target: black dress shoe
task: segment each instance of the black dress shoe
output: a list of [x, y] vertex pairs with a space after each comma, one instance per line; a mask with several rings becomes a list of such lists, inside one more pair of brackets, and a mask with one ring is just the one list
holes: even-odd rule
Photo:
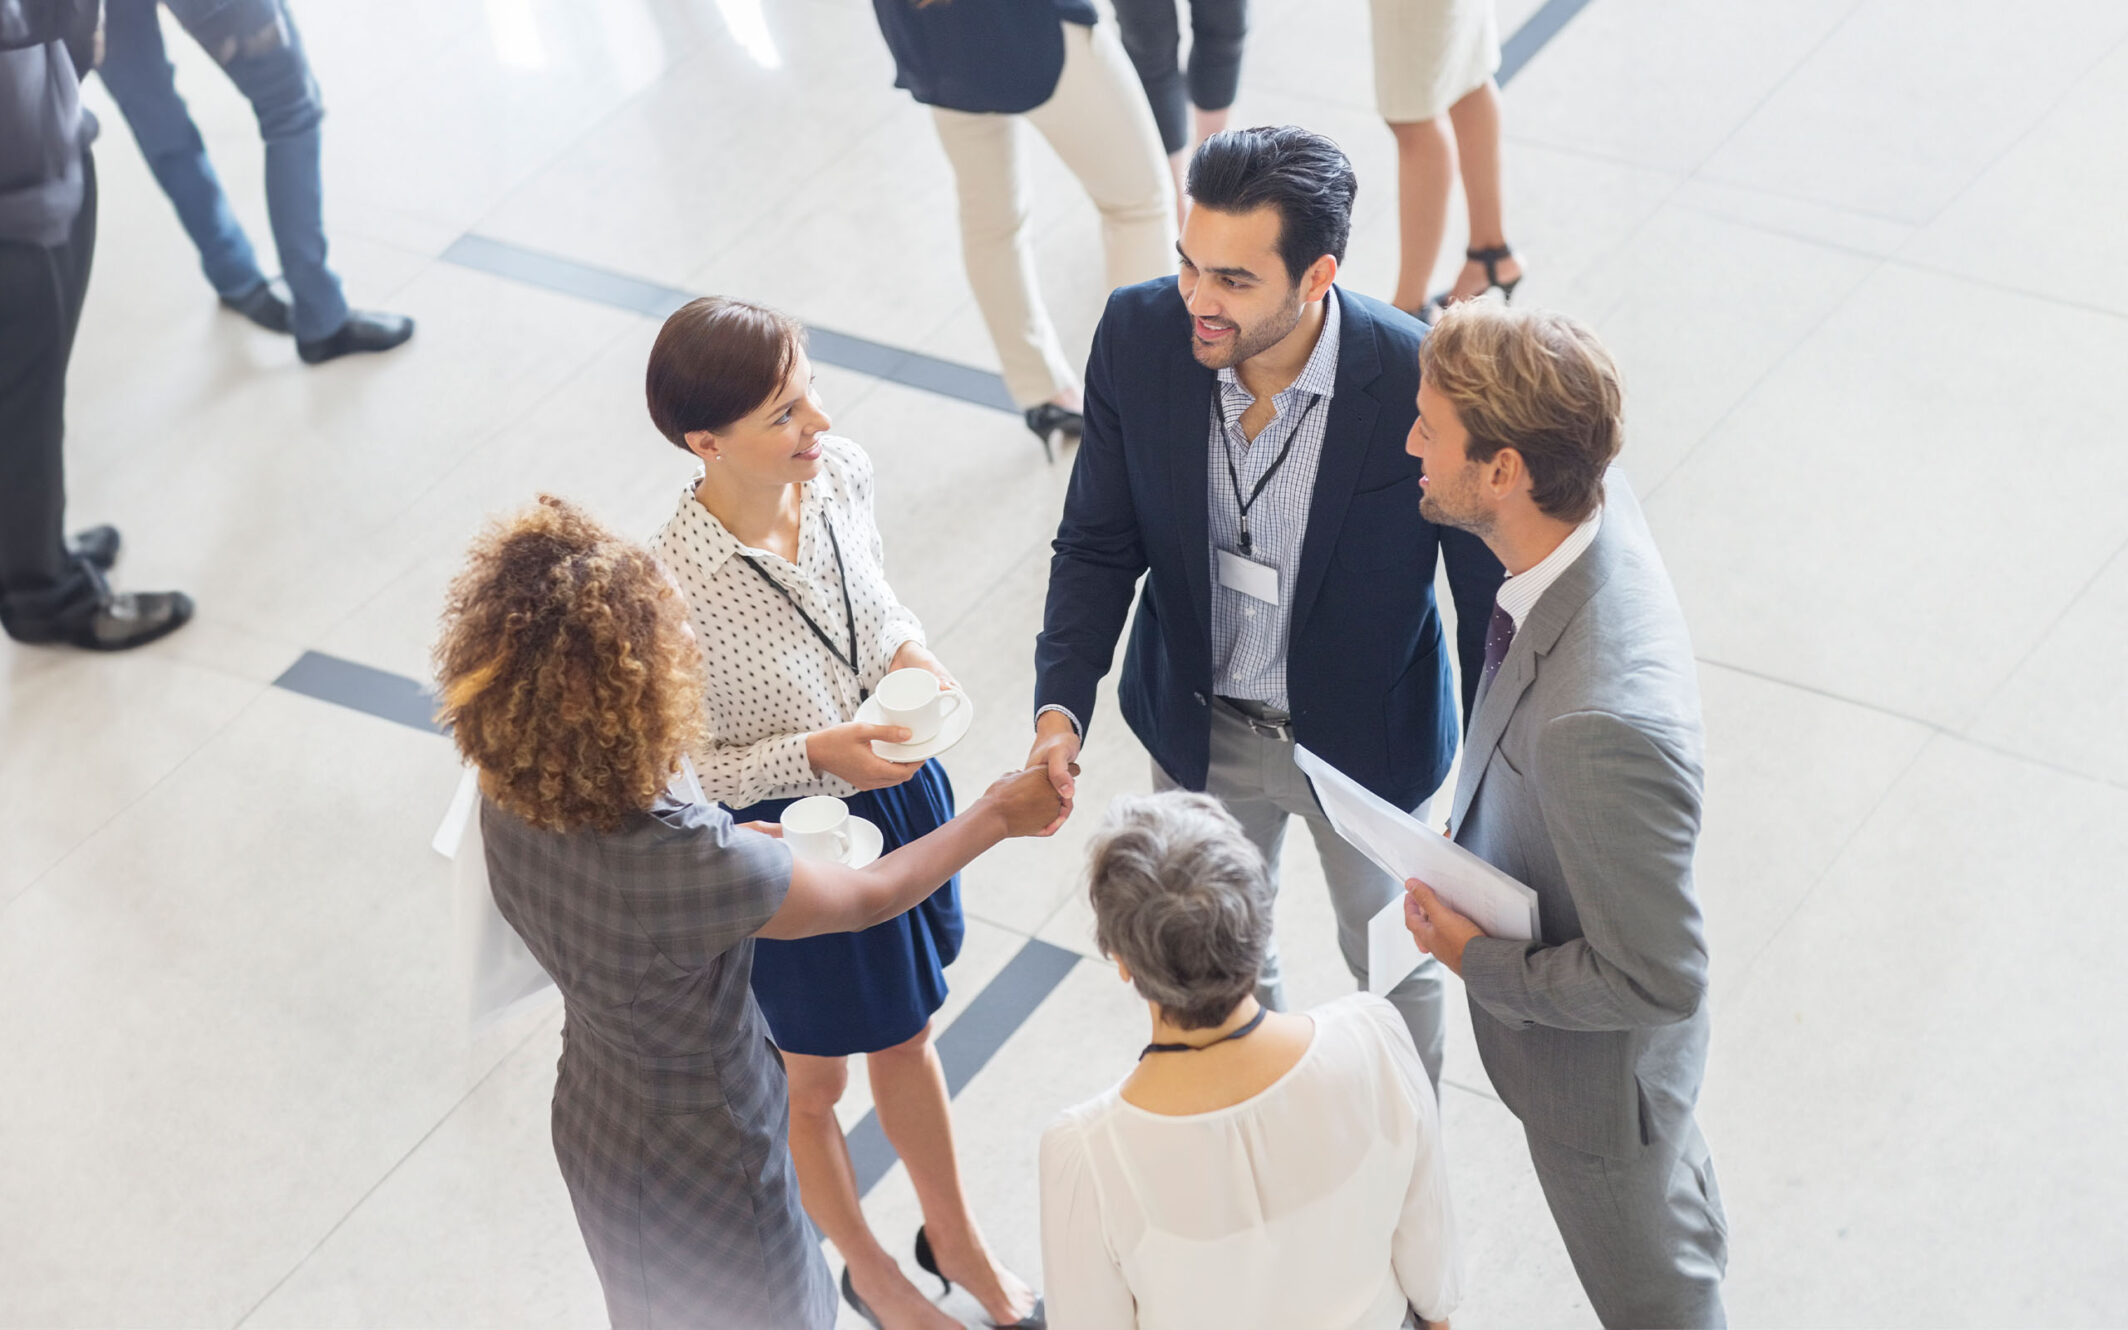
[[121, 535], [114, 525], [100, 525], [75, 534], [66, 546], [69, 554], [90, 564], [101, 572], [108, 572], [114, 565], [121, 546]]
[[353, 311], [346, 322], [329, 337], [311, 341], [298, 340], [298, 353], [304, 363], [316, 365], [353, 353], [386, 351], [402, 344], [412, 336], [415, 325], [410, 318], [386, 313]]
[[89, 616], [61, 621], [34, 622], [12, 619], [5, 624], [7, 633], [18, 641], [35, 644], [68, 644], [88, 650], [119, 651], [145, 645], [171, 633], [189, 621], [195, 609], [191, 598], [179, 592], [109, 594]]
[[220, 299], [224, 306], [242, 315], [260, 327], [272, 332], [286, 334], [291, 331], [291, 306], [288, 298], [284, 296], [273, 281], [263, 281], [250, 290], [235, 297], [225, 296]]

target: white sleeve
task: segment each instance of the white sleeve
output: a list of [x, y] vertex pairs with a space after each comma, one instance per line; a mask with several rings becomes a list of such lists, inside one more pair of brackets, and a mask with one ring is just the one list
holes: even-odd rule
[[713, 741], [691, 754], [705, 797], [722, 803], [728, 808], [739, 809], [772, 797], [797, 797], [817, 793], [832, 793], [847, 797], [848, 790], [828, 787], [845, 784], [833, 777], [814, 773], [808, 753], [805, 733], [774, 735], [750, 744], [719, 744]]
[[1131, 1330], [1136, 1324], [1136, 1303], [1109, 1248], [1100, 1213], [1099, 1197], [1077, 1124], [1068, 1119], [1055, 1122], [1043, 1135], [1040, 1150], [1041, 1243], [1048, 1326], [1053, 1330]]
[[1413, 1165], [1392, 1243], [1393, 1266], [1399, 1285], [1411, 1306], [1428, 1322], [1446, 1321], [1461, 1299], [1461, 1258], [1459, 1240], [1451, 1203], [1438, 1108], [1433, 1088], [1402, 1018], [1384, 1001], [1376, 1014], [1389, 1062], [1382, 1091], [1401, 1096], [1414, 1111], [1416, 1139]]

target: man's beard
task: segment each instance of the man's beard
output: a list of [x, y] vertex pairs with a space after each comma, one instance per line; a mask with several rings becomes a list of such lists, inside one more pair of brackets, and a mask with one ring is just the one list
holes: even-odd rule
[[[1435, 525], [1463, 530], [1483, 538], [1489, 533], [1491, 523], [1475, 504], [1451, 506], [1430, 488], [1422, 489], [1419, 510], [1421, 516]], [[1428, 474], [1433, 486], [1439, 486], [1441, 479]]]
[[1195, 319], [1192, 315], [1191, 343], [1193, 354], [1200, 364], [1216, 370], [1234, 367], [1280, 342], [1297, 328], [1301, 320], [1300, 288], [1296, 285], [1291, 290], [1288, 304], [1274, 316], [1255, 328], [1246, 328], [1237, 324], [1230, 344], [1223, 349], [1204, 346], [1195, 333]]

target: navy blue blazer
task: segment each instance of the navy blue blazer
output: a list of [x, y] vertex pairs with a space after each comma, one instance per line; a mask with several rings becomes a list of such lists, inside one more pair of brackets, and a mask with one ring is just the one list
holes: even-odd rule
[[973, 113], [1021, 113], [1043, 105], [1053, 96], [1066, 58], [1063, 22], [1095, 27], [1099, 14], [1090, 0], [962, 0], [920, 7], [916, 0], [873, 0], [876, 19], [896, 64], [895, 86], [909, 91], [917, 102]]
[[[1296, 740], [1381, 796], [1406, 809], [1435, 793], [1450, 767], [1461, 727], [1433, 587], [1437, 553], [1444, 558], [1458, 614], [1464, 709], [1468, 710], [1482, 669], [1485, 635], [1503, 570], [1480, 540], [1420, 517], [1419, 465], [1403, 449], [1416, 415], [1417, 353], [1425, 325], [1382, 302], [1339, 288], [1342, 322], [1337, 377], [1290, 610], [1288, 692]], [[1208, 494], [1209, 421], [1216, 374], [1193, 359], [1187, 310], [1171, 276], [1114, 291], [1096, 333], [1087, 369], [1085, 427], [1056, 539], [1042, 633], [1036, 646], [1036, 706], [1061, 705], [1090, 726], [1098, 682], [1107, 672], [1141, 575], [1145, 577], [1120, 683], [1122, 713], [1161, 768], [1187, 789], [1205, 788], [1213, 681]]]

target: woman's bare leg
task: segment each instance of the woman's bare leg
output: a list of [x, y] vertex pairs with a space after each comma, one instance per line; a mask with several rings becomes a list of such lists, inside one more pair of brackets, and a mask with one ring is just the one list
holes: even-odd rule
[[922, 1207], [926, 1232], [942, 1272], [977, 1298], [992, 1321], [1008, 1325], [1032, 1312], [1036, 1295], [992, 1256], [969, 1210], [958, 1169], [945, 1076], [927, 1027], [908, 1042], [866, 1056], [880, 1124], [905, 1165]]
[[1446, 229], [1448, 199], [1456, 169], [1457, 147], [1447, 124], [1438, 118], [1426, 121], [1393, 123], [1389, 126], [1397, 142], [1399, 206], [1400, 268], [1393, 304], [1408, 311], [1419, 311], [1431, 296], [1428, 288]]
[[789, 1142], [805, 1210], [848, 1265], [854, 1289], [891, 1330], [960, 1330], [960, 1323], [942, 1313], [911, 1283], [873, 1235], [862, 1213], [847, 1144], [834, 1111], [848, 1080], [847, 1058], [802, 1055], [783, 1053], [789, 1080], [790, 1119]]
[[[1467, 205], [1471, 249], [1486, 249], [1506, 245], [1503, 215], [1501, 114], [1496, 86], [1489, 80], [1457, 101], [1449, 111]], [[1451, 292], [1455, 299], [1469, 298], [1485, 291], [1488, 279], [1483, 264], [1466, 261]], [[1520, 263], [1512, 258], [1498, 262], [1495, 269], [1502, 281], [1513, 280], [1523, 272]]]

